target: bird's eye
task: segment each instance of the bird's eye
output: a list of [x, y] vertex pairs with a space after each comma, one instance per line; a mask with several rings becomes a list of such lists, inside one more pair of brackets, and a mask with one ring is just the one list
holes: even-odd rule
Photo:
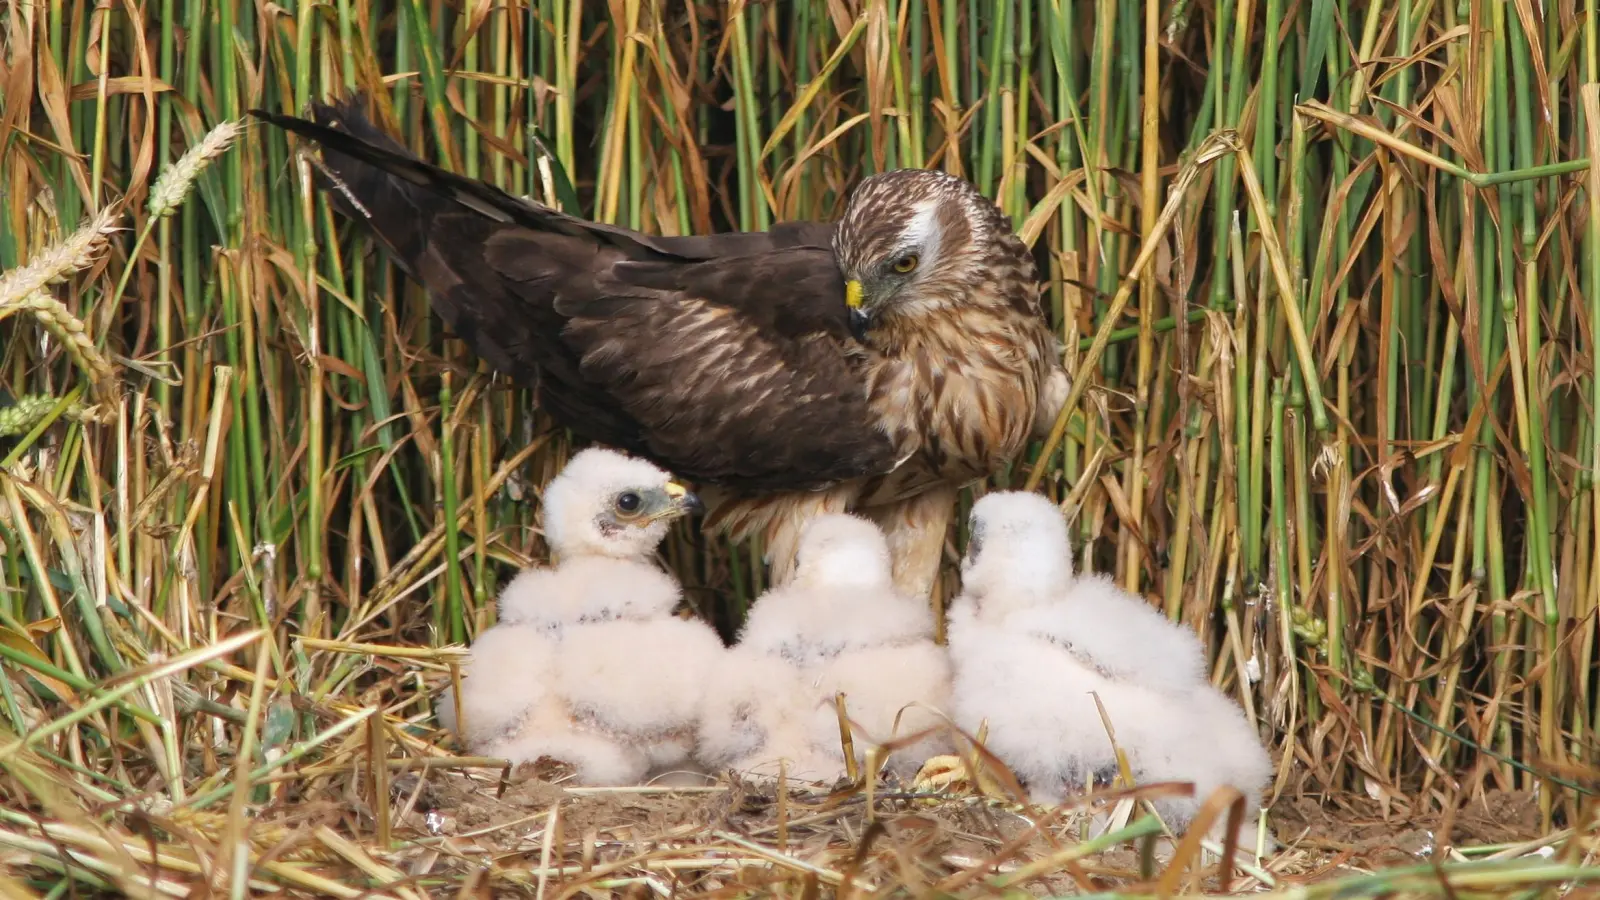
[[896, 260], [893, 264], [894, 271], [901, 274], [909, 274], [917, 268], [920, 260], [917, 254], [907, 254]]
[[636, 492], [625, 492], [618, 496], [615, 502], [616, 509], [621, 513], [629, 515], [636, 513], [640, 508], [642, 502], [640, 497]]

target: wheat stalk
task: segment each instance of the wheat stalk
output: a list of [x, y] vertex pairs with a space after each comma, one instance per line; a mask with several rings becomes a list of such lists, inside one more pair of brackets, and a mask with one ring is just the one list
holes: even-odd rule
[[0, 319], [21, 311], [32, 312], [44, 328], [61, 340], [67, 353], [78, 367], [86, 373], [95, 385], [104, 385], [115, 375], [110, 364], [89, 336], [85, 323], [47, 292], [40, 289], [25, 299], [0, 305]]
[[[13, 404], [0, 409], [0, 437], [8, 437], [26, 433], [47, 415], [59, 401], [57, 397], [41, 394], [34, 394], [17, 398]], [[77, 421], [97, 421], [104, 411], [99, 407], [72, 401], [63, 412], [64, 417]]]
[[110, 235], [117, 230], [117, 222], [122, 217], [107, 206], [65, 240], [51, 246], [34, 256], [24, 265], [0, 276], [0, 317], [4, 317], [11, 306], [19, 301], [25, 302], [49, 285], [63, 281], [74, 273], [90, 266], [107, 245]]
[[157, 219], [170, 215], [185, 202], [196, 180], [210, 162], [222, 155], [244, 130], [242, 120], [226, 120], [214, 127], [199, 143], [194, 145], [174, 164], [165, 169], [152, 187], [147, 208], [152, 218]]

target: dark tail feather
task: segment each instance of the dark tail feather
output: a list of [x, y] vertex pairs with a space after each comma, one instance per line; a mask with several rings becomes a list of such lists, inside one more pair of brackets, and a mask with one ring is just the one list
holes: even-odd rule
[[349, 207], [342, 211], [369, 219], [382, 212], [372, 208], [377, 199], [376, 195], [384, 176], [444, 196], [495, 221], [509, 223], [525, 219], [532, 210], [529, 204], [483, 182], [457, 175], [419, 159], [382, 131], [359, 110], [354, 100], [346, 100], [335, 106], [313, 104], [316, 121], [253, 109], [251, 115], [285, 130], [314, 141], [323, 147], [327, 174], [338, 182], [325, 185]]
[[384, 190], [421, 190], [447, 198], [494, 221], [608, 243], [632, 254], [680, 256], [670, 239], [655, 238], [627, 229], [588, 221], [512, 196], [490, 184], [458, 175], [419, 159], [370, 121], [358, 105], [360, 101], [350, 96], [333, 105], [317, 103], [311, 107], [315, 121], [255, 109], [250, 111], [255, 117], [320, 144], [328, 174], [344, 184], [325, 183], [324, 187], [339, 197], [343, 214], [368, 220], [387, 214], [371, 206], [381, 201]]
[[699, 236], [667, 237], [647, 235], [630, 229], [590, 221], [514, 197], [489, 184], [461, 176], [421, 160], [372, 122], [363, 110], [360, 99], [352, 95], [332, 104], [312, 104], [312, 120], [255, 109], [252, 116], [320, 144], [327, 172], [322, 175], [323, 188], [333, 195], [342, 215], [370, 221], [400, 212], [382, 209], [384, 202], [418, 189], [449, 199], [496, 222], [513, 223], [532, 229], [600, 241], [624, 251], [630, 258], [663, 259], [680, 262], [757, 253], [798, 246], [830, 247], [832, 224], [811, 222], [781, 223], [768, 232]]

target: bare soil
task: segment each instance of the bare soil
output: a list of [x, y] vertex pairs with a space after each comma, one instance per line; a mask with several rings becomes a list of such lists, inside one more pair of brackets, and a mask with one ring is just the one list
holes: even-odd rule
[[[396, 779], [395, 804], [417, 797], [406, 825], [442, 838], [441, 852], [459, 863], [545, 873], [551, 884], [570, 888], [572, 880], [639, 879], [689, 893], [817, 878], [826, 889], [830, 878], [857, 877], [878, 888], [891, 883], [940, 888], [956, 894], [1038, 860], [1054, 860], [1048, 876], [1027, 881], [1024, 890], [1056, 893], [1132, 886], [1159, 876], [1168, 865], [1166, 852], [1143, 862], [1137, 847], [1125, 846], [1078, 859], [1066, 859], [1088, 820], [1078, 811], [1035, 827], [1043, 812], [967, 795], [932, 800], [886, 791], [869, 800], [859, 791], [796, 786], [780, 797], [775, 785], [692, 775], [676, 779], [672, 788], [600, 790], [567, 788], [562, 767], [545, 765], [516, 771], [430, 772]], [[1414, 816], [1361, 797], [1283, 799], [1270, 810], [1269, 825], [1280, 844], [1259, 861], [1247, 853], [1243, 859], [1270, 872], [1280, 885], [1318, 881], [1362, 871], [1430, 860], [1447, 821], [1455, 847], [1533, 840], [1540, 834], [1537, 801], [1531, 794], [1494, 792], [1444, 816], [1436, 812]], [[1190, 889], [1217, 890], [1215, 859], [1185, 878]], [[1236, 875], [1234, 889], [1260, 889], [1256, 881]]]

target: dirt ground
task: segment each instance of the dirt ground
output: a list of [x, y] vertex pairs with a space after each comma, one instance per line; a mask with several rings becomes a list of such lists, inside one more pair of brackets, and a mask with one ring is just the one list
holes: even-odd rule
[[[1368, 798], [1343, 796], [1322, 801], [1313, 798], [1283, 799], [1269, 813], [1279, 838], [1286, 843], [1348, 856], [1349, 864], [1382, 867], [1427, 861], [1442, 842], [1459, 848], [1529, 841], [1540, 836], [1539, 806], [1535, 795], [1525, 792], [1490, 791], [1480, 800], [1466, 803], [1449, 816], [1436, 811], [1413, 816], [1398, 811], [1385, 814], [1379, 803]], [[1449, 818], [1447, 838], [1439, 834]]]
[[[566, 788], [560, 770], [524, 768], [507, 779], [501, 771], [437, 772], [396, 778], [396, 805], [411, 804], [410, 825], [443, 839], [445, 852], [462, 862], [502, 871], [542, 871], [555, 882], [629, 873], [639, 879], [666, 878], [676, 890], [747, 889], [768, 880], [860, 878], [871, 885], [920, 883], [956, 893], [981, 878], [1001, 877], [1043, 859], [1050, 876], [1029, 879], [1026, 890], [1075, 892], [1134, 885], [1159, 875], [1165, 864], [1159, 852], [1152, 864], [1129, 845], [1073, 860], [1071, 849], [1088, 825], [1087, 813], [1069, 813], [1036, 829], [1040, 811], [969, 795], [937, 798], [885, 792], [869, 800], [860, 792], [796, 788], [780, 798], [773, 785], [690, 776], [688, 786], [617, 790]], [[1283, 799], [1269, 811], [1268, 826], [1281, 844], [1259, 859], [1247, 852], [1242, 859], [1283, 886], [1430, 860], [1445, 817], [1387, 812], [1365, 797]], [[1454, 813], [1450, 838], [1457, 847], [1525, 841], [1539, 836], [1538, 802], [1531, 794], [1495, 793]], [[1217, 879], [1207, 876], [1192, 888], [1218, 889]], [[1233, 889], [1260, 889], [1260, 880], [1246, 878]]]

